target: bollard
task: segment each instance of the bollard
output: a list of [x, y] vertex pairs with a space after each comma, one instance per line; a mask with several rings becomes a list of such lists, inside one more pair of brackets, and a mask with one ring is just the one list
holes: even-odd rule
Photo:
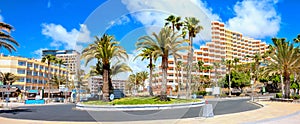
[[203, 114], [202, 112], [203, 116], [204, 117], [208, 118], [209, 117], [213, 117], [214, 115], [213, 111], [213, 107], [212, 104], [208, 104], [208, 102], [206, 99], [205, 104], [203, 107]]

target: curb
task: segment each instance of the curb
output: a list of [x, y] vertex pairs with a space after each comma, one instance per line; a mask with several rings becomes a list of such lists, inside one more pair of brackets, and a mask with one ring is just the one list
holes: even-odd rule
[[97, 111], [133, 111], [150, 110], [158, 110], [173, 109], [188, 108], [195, 107], [199, 107], [204, 105], [206, 103], [203, 101], [201, 102], [188, 103], [180, 104], [171, 104], [153, 105], [148, 104], [146, 105], [87, 105], [79, 104], [81, 103], [76, 104], [76, 109], [80, 110]]
[[264, 105], [253, 101], [248, 101], [248, 102], [253, 104], [262, 108], [263, 106], [264, 108]]

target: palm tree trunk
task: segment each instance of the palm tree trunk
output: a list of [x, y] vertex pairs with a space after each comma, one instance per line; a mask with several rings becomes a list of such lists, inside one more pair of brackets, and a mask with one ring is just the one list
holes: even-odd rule
[[286, 73], [284, 75], [285, 89], [284, 99], [285, 98], [290, 98], [290, 75]]
[[109, 100], [109, 78], [108, 80], [109, 74], [109, 65], [104, 65], [103, 63], [103, 89], [102, 87], [103, 93], [103, 101], [108, 102]]
[[160, 100], [163, 101], [167, 101], [167, 77], [168, 61], [168, 55], [163, 55], [162, 58], [162, 73], [163, 71], [162, 78], [163, 76], [162, 80], [161, 89]]
[[[48, 63], [48, 100], [50, 100], [50, 84], [51, 74], [50, 63]], [[48, 61], [49, 61], [49, 60], [48, 59]]]
[[152, 56], [150, 56], [150, 70], [149, 83], [149, 95], [151, 96], [155, 96], [153, 94], [152, 83], [152, 79], [153, 69], [152, 60]]
[[228, 81], [229, 85], [229, 96], [231, 96], [231, 74], [230, 67], [228, 68], [229, 70], [229, 83]]
[[192, 61], [193, 57], [192, 59], [193, 55], [193, 48], [192, 43], [193, 45], [191, 35], [189, 35], [190, 44], [189, 42], [190, 49], [188, 53], [188, 70], [187, 74], [188, 76], [188, 80], [186, 84], [186, 98], [189, 99], [190, 97], [190, 90], [191, 90], [190, 86], [192, 82], [192, 77], [191, 73], [192, 69], [191, 71], [192, 67], [192, 63], [193, 59]]
[[281, 81], [281, 87], [282, 91], [282, 95], [283, 97], [285, 93], [284, 90], [284, 86], [283, 75], [282, 74], [280, 75]]

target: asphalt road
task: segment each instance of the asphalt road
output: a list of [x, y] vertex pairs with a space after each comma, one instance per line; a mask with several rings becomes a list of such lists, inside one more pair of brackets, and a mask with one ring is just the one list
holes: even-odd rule
[[[0, 116], [9, 118], [20, 119], [38, 120], [55, 121], [71, 121], [94, 122], [100, 122], [98, 121], [104, 122], [127, 121], [151, 120], [172, 119], [189, 118], [202, 116], [202, 107], [189, 108], [181, 109], [159, 110], [143, 111], [131, 111], [115, 112], [117, 111], [108, 112], [88, 111], [76, 110], [74, 109], [75, 105], [73, 104], [66, 104], [64, 105], [35, 106], [19, 107], [18, 109], [10, 111], [0, 111]], [[213, 101], [209, 101], [208, 104], [213, 104], [214, 110], [214, 114], [217, 115], [246, 111], [255, 109], [259, 108], [259, 107], [251, 103], [246, 102], [250, 99], [239, 99], [241, 100]]]

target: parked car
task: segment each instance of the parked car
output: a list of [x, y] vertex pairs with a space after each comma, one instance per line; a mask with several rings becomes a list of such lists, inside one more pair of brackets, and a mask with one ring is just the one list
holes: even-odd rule
[[64, 98], [54, 98], [53, 97], [52, 102], [64, 102]]

